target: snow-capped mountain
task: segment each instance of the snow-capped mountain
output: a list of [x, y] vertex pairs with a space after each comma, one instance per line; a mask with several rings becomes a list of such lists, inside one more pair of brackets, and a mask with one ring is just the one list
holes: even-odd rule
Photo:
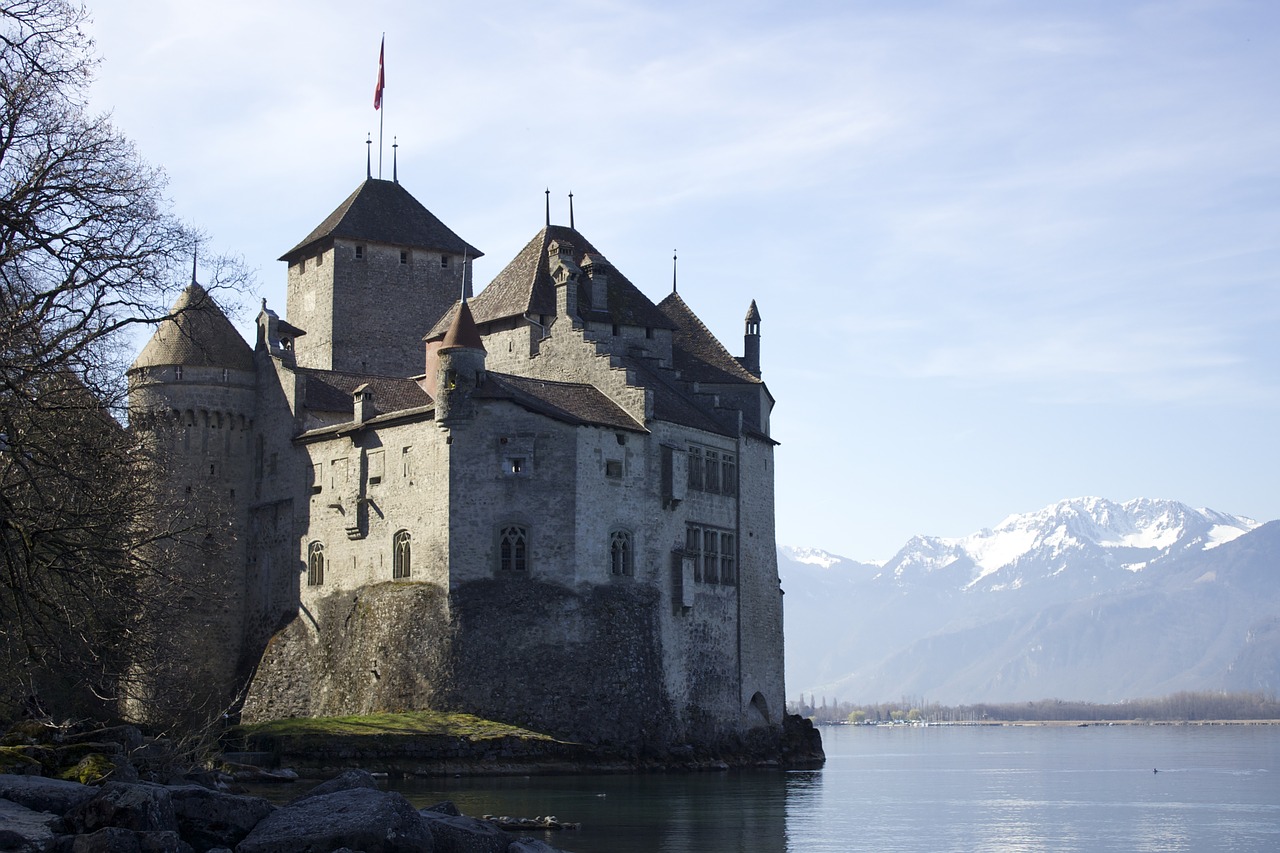
[[958, 539], [917, 535], [884, 565], [861, 563], [814, 549], [780, 548], [778, 557], [786, 598], [788, 695], [818, 691], [848, 699], [874, 701], [909, 694], [945, 701], [1009, 701], [1050, 697], [1107, 701], [1184, 689], [1275, 689], [1280, 677], [1280, 526], [1167, 500], [1136, 499], [1121, 504], [1100, 498], [1075, 498], [1033, 512], [1010, 516], [995, 526]]

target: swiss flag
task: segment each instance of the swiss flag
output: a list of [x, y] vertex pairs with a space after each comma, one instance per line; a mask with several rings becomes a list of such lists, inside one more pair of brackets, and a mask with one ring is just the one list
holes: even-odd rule
[[384, 52], [385, 48], [385, 36], [380, 46], [379, 61], [379, 68], [373, 103], [375, 111], [381, 108], [383, 92], [385, 86]]

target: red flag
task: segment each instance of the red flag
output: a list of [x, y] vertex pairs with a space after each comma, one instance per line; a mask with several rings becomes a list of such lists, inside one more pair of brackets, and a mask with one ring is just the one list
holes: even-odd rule
[[382, 101], [383, 91], [385, 87], [384, 55], [385, 45], [385, 35], [380, 46], [379, 61], [379, 68], [373, 103], [375, 111], [380, 109]]

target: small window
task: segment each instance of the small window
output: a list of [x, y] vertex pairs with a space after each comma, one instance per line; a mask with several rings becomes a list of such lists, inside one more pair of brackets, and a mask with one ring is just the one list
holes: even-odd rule
[[356, 260], [360, 260], [364, 258], [364, 254], [365, 248], [363, 245], [356, 245], [354, 248], [354, 257]]
[[721, 533], [719, 583], [731, 586], [736, 584], [734, 536], [730, 533]]
[[446, 254], [441, 254], [441, 268], [448, 268], [450, 265], [450, 257]]
[[620, 479], [623, 475], [623, 464], [621, 460], [611, 459], [606, 461], [605, 466], [605, 472], [607, 477]]
[[409, 258], [409, 253], [406, 251], [400, 251], [400, 265], [407, 265]]
[[323, 463], [317, 463], [312, 466], [312, 475], [311, 494], [318, 494], [322, 492], [323, 484]]
[[324, 257], [323, 250], [316, 255], [315, 260], [315, 265], [318, 267], [323, 265]]
[[631, 576], [633, 572], [633, 561], [631, 537], [627, 531], [619, 530], [610, 534], [610, 550], [611, 574], [621, 576]]
[[183, 378], [183, 365], [177, 365], [174, 369], [174, 379], [177, 381], [181, 381]]
[[408, 531], [401, 530], [393, 536], [393, 578], [397, 579], [410, 577], [411, 571], [411, 538]]
[[370, 485], [375, 485], [381, 483], [383, 477], [384, 465], [384, 450], [374, 450], [367, 453], [367, 480]]
[[720, 492], [720, 456], [718, 451], [708, 449], [704, 450], [705, 466], [705, 471], [703, 487], [708, 492]]
[[706, 582], [714, 584], [718, 582], [719, 564], [718, 556], [720, 535], [718, 531], [708, 529], [703, 532], [703, 577]]
[[645, 332], [646, 339], [653, 339], [653, 333], [654, 331], [652, 327], [646, 327]]
[[700, 447], [692, 446], [688, 448], [688, 488], [696, 490], [703, 490], [703, 469], [702, 450]]
[[307, 582], [308, 586], [318, 586], [324, 584], [324, 571], [325, 565], [324, 548], [321, 542], [311, 542], [308, 548], [308, 569]]
[[413, 476], [412, 451], [412, 446], [406, 446], [402, 448], [402, 462], [401, 466], [402, 470], [402, 478], [407, 479]]
[[528, 465], [527, 458], [522, 456], [509, 456], [504, 458], [504, 470], [508, 475], [519, 476], [527, 474], [528, 470]]
[[509, 525], [500, 530], [500, 571], [504, 573], [512, 573], [517, 572], [524, 573], [528, 571], [528, 533], [525, 527], [517, 525]]
[[222, 368], [221, 373], [221, 380], [224, 384], [229, 382], [229, 368]]
[[300, 273], [305, 273], [306, 269], [306, 257], [299, 259], [298, 268]]
[[617, 324], [612, 324], [612, 335], [616, 337], [620, 335], [620, 326]]

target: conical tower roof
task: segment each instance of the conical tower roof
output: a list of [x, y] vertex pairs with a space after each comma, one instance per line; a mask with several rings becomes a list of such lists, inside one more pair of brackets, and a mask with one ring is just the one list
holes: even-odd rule
[[158, 326], [155, 333], [132, 365], [131, 371], [146, 367], [180, 365], [197, 367], [222, 367], [248, 371], [254, 369], [253, 352], [203, 286], [193, 281], [182, 293], [171, 308], [171, 316]]
[[397, 182], [370, 178], [366, 180], [336, 209], [302, 241], [283, 255], [279, 260], [291, 262], [306, 252], [312, 245], [325, 239], [338, 238], [438, 250], [471, 258], [481, 257], [483, 253], [460, 238]]
[[486, 351], [467, 302], [463, 300], [459, 305], [449, 328], [444, 337], [440, 350], [442, 352], [456, 348], [467, 348]]

